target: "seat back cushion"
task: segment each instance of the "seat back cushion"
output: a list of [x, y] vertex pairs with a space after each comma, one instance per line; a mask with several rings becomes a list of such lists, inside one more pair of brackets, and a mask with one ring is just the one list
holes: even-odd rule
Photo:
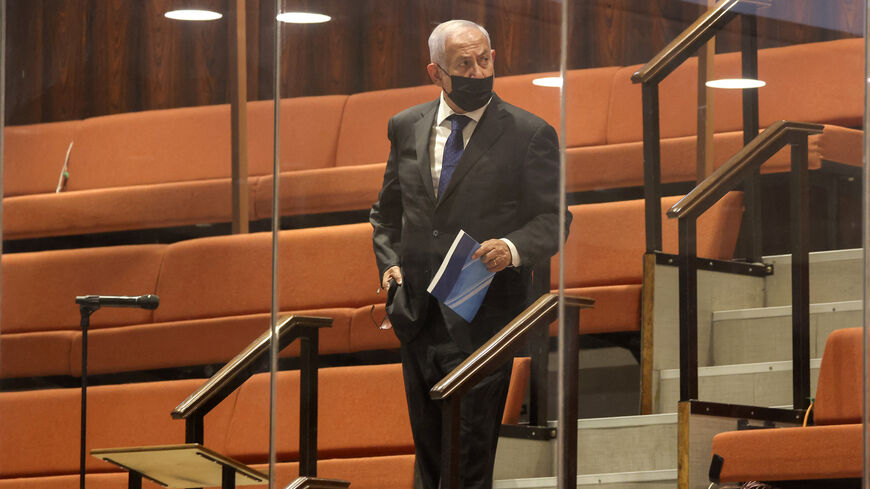
[[503, 424], [518, 424], [530, 376], [531, 359], [527, 357], [515, 357], [513, 361], [511, 376], [502, 421]]
[[862, 423], [862, 402], [863, 328], [848, 328], [834, 331], [828, 337], [821, 364], [814, 410], [814, 423], [821, 425], [855, 423]]
[[[856, 38], [825, 42], [811, 43], [759, 50], [758, 59], [759, 78], [768, 84], [759, 89], [759, 120], [761, 127], [766, 127], [779, 119], [836, 124], [854, 127], [860, 126], [863, 114], [863, 39]], [[659, 86], [660, 132], [662, 138], [692, 136], [697, 133], [697, 58], [690, 58], [667, 77]], [[642, 65], [622, 68], [614, 77], [608, 123], [607, 144], [641, 141], [643, 136], [641, 85], [632, 83], [631, 77]], [[713, 96], [715, 132], [737, 131], [742, 129], [741, 110], [723, 110], [728, 107], [741, 107], [742, 98], [739, 90], [715, 90]], [[733, 78], [740, 75], [740, 53], [726, 53], [715, 56], [716, 77]]]
[[[159, 269], [167, 245], [133, 245], [123, 246], [8, 254], [2, 255], [2, 310], [0, 314], [3, 333], [72, 329], [80, 329], [80, 314], [74, 298], [80, 295], [132, 295], [153, 294], [156, 288]], [[91, 326], [96, 328], [117, 325], [151, 322], [152, 311], [127, 308], [104, 308], [91, 315]]]
[[230, 105], [215, 105], [117, 114], [84, 119], [70, 161], [69, 190], [77, 190], [163, 183], [229, 177], [231, 173], [230, 160]]
[[422, 86], [356, 93], [348, 97], [341, 123], [336, 158], [336, 166], [344, 166], [386, 162], [389, 154], [389, 141], [387, 135], [387, 128], [390, 117], [412, 106], [437, 99], [440, 89], [432, 84]]
[[[605, 67], [567, 71], [565, 84], [567, 112], [565, 143], [567, 147], [602, 145], [606, 142], [607, 119], [613, 79], [619, 67]], [[503, 100], [528, 111], [544, 119], [559, 132], [560, 129], [560, 89], [533, 85], [533, 80], [543, 77], [556, 77], [559, 73], [540, 73], [536, 74], [495, 77], [494, 90]]]
[[4, 131], [4, 153], [3, 192], [4, 197], [22, 195], [55, 192], [70, 144], [74, 141], [81, 124], [80, 120], [60, 122], [6, 127]]
[[[404, 392], [401, 364], [326, 368], [318, 371], [318, 455], [323, 458], [389, 455], [414, 452]], [[242, 461], [261, 461], [268, 452], [269, 414], [269, 374], [260, 374], [249, 379], [239, 390], [239, 396], [228, 435], [227, 454]], [[277, 452], [280, 460], [299, 460], [299, 370], [278, 372]]]
[[[573, 217], [571, 228], [565, 249], [566, 288], [624, 284], [640, 284], [642, 279], [642, 262], [645, 249], [644, 200], [634, 200], [570, 206]], [[743, 211], [742, 192], [730, 192], [698, 219], [698, 256], [717, 259], [730, 259], [733, 255]], [[666, 253], [677, 253], [677, 220], [667, 218], [664, 213], [682, 197], [664, 197], [662, 201], [663, 248]], [[551, 262], [551, 288], [558, 288], [558, 254]]]
[[[0, 477], [41, 476], [79, 473], [80, 415], [80, 389], [74, 388], [7, 392], [0, 393], [0, 453]], [[87, 449], [184, 443], [184, 421], [172, 419], [170, 415], [173, 408], [204, 382], [203, 378], [188, 380], [93, 386], [88, 391]], [[236, 402], [234, 393], [225, 402], [219, 405], [205, 419], [205, 441], [210, 448], [222, 451], [231, 406]], [[88, 471], [105, 471], [118, 469], [95, 458], [87, 457]]]
[[[155, 322], [269, 312], [271, 305], [271, 233], [248, 234], [196, 239], [169, 245], [157, 288], [162, 304], [155, 312]], [[339, 307], [358, 307], [377, 302], [378, 273], [371, 243], [371, 225], [367, 223], [283, 231], [279, 235], [280, 310], [293, 311]]]
[[[336, 148], [343, 110], [348, 97], [344, 95], [322, 96], [281, 99], [279, 117], [280, 141], [280, 168], [282, 172], [331, 167], [335, 165]], [[248, 171], [251, 176], [271, 175], [273, 171], [273, 137], [274, 105], [271, 100], [248, 102]]]

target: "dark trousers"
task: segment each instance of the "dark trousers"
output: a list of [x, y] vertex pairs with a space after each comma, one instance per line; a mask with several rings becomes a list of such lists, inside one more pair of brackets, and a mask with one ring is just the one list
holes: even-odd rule
[[[422, 332], [410, 342], [402, 344], [401, 351], [405, 389], [416, 453], [416, 469], [415, 486], [419, 489], [439, 489], [441, 461], [442, 401], [430, 400], [429, 390], [468, 356], [456, 346], [448, 334], [438, 307], [429, 307], [430, 313]], [[460, 475], [463, 489], [490, 489], [497, 442], [511, 373], [511, 361], [462, 395], [461, 406], [461, 454]]]

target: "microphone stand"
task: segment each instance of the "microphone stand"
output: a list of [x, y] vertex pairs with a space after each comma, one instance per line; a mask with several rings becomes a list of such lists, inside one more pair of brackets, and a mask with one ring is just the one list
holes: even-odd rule
[[81, 387], [81, 418], [80, 425], [81, 429], [80, 438], [80, 489], [85, 489], [86, 457], [86, 437], [87, 415], [87, 388], [88, 384], [87, 379], [88, 375], [87, 371], [88, 349], [88, 329], [91, 315], [100, 308], [100, 304], [80, 304], [82, 336]]

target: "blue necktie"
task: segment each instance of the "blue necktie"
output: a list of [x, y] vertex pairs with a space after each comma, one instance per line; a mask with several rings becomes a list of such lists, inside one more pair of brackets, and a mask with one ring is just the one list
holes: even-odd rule
[[468, 117], [463, 115], [453, 114], [446, 119], [450, 120], [452, 125], [450, 134], [446, 141], [443, 153], [441, 172], [438, 189], [438, 197], [441, 198], [462, 154], [464, 148], [462, 130], [472, 120]]

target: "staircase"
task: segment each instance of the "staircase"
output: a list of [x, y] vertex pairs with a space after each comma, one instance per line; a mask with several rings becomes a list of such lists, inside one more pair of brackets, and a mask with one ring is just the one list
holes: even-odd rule
[[[578, 429], [578, 486], [626, 489], [677, 488], [677, 403], [679, 395], [677, 312], [677, 268], [658, 265], [655, 272], [654, 351], [654, 414], [643, 416], [618, 416], [626, 411], [625, 403], [638, 397], [625, 386], [637, 385], [637, 364], [625, 350], [610, 348], [581, 352], [580, 388], [581, 418]], [[790, 294], [790, 256], [767, 256], [763, 262], [774, 265], [774, 274], [764, 277], [752, 277], [699, 270], [699, 390], [701, 400], [762, 406], [788, 407], [792, 404]], [[861, 250], [837, 250], [810, 254], [811, 334], [811, 374], [814, 393], [822, 353], [828, 333], [836, 329], [861, 325], [863, 311], [861, 305], [863, 264]], [[501, 438], [495, 468], [496, 488], [555, 488], [555, 441]], [[690, 487], [706, 489], [709, 483], [695, 480]]]

